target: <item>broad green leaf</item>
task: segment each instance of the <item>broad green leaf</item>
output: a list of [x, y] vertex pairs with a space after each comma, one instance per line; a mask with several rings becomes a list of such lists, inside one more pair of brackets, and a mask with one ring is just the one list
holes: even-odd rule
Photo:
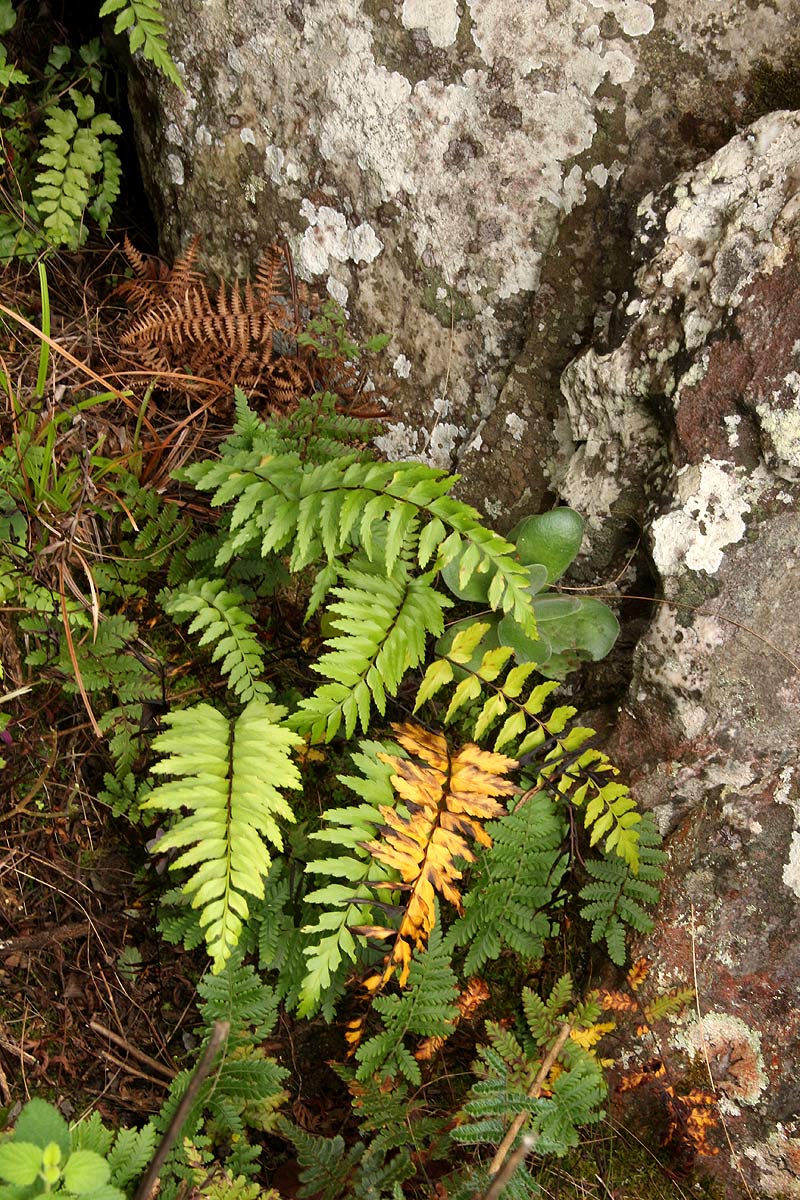
[[508, 536], [516, 545], [520, 560], [525, 565], [537, 563], [545, 565], [547, 571], [547, 582], [552, 583], [560, 577], [578, 553], [582, 540], [584, 524], [582, 517], [571, 508], [561, 507], [549, 512], [524, 518], [511, 532]]
[[67, 1190], [79, 1195], [91, 1192], [108, 1182], [110, 1175], [110, 1168], [108, 1162], [97, 1154], [89, 1150], [76, 1150], [70, 1156], [63, 1168], [64, 1183]]
[[63, 1158], [67, 1157], [70, 1151], [70, 1137], [69, 1128], [66, 1121], [52, 1105], [41, 1099], [34, 1098], [25, 1105], [17, 1120], [13, 1136], [14, 1141], [30, 1142], [44, 1149], [52, 1142], [56, 1143], [61, 1151]]
[[16, 1186], [27, 1187], [34, 1183], [38, 1176], [42, 1166], [43, 1152], [42, 1148], [29, 1142], [18, 1142], [14, 1141], [0, 1145], [0, 1178], [6, 1182]]

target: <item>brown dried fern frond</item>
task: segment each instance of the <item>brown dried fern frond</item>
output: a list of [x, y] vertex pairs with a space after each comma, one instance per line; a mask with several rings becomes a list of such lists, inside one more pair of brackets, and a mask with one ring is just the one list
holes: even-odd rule
[[325, 391], [337, 394], [342, 408], [351, 408], [360, 394], [361, 380], [353, 366], [340, 357], [321, 357], [313, 346], [298, 345], [297, 336], [319, 306], [304, 284], [297, 282], [287, 247], [273, 246], [264, 255], [251, 282], [221, 283], [212, 290], [196, 267], [198, 244], [196, 239], [171, 270], [158, 260], [144, 256], [125, 238], [125, 253], [136, 277], [117, 288], [132, 310], [131, 320], [119, 339], [124, 352], [141, 368], [157, 372], [187, 372], [186, 390], [198, 390], [192, 378], [216, 379], [227, 390], [238, 384], [270, 412], [284, 412], [296, 406], [301, 397]]

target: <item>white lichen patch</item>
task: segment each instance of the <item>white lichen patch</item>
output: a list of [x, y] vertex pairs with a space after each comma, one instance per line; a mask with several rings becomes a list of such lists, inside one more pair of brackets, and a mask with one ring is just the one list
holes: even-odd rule
[[413, 459], [444, 470], [452, 470], [457, 447], [467, 433], [466, 429], [451, 422], [437, 420], [429, 434], [409, 426], [402, 422], [396, 422], [386, 432], [375, 439], [375, 444], [382, 455], [391, 461]]
[[185, 183], [184, 166], [181, 157], [176, 154], [172, 153], [167, 155], [166, 161], [169, 177], [172, 183], [177, 186], [181, 186]]
[[410, 361], [404, 354], [400, 354], [395, 359], [392, 365], [392, 369], [397, 377], [402, 379], [406, 379], [410, 376], [412, 365]]
[[[637, 699], [639, 703], [646, 703], [651, 691], [670, 696], [674, 719], [684, 737], [691, 740], [699, 736], [709, 724], [708, 707], [699, 699], [706, 693], [711, 676], [711, 664], [725, 637], [725, 627], [711, 615], [696, 615], [691, 625], [680, 625], [677, 611], [665, 605], [660, 607], [642, 646], [640, 689]], [[689, 794], [686, 780], [680, 783], [682, 793]]]
[[612, 14], [616, 19], [625, 34], [630, 37], [640, 37], [651, 32], [655, 23], [655, 16], [652, 6], [639, 0], [590, 0], [591, 4], [596, 8]]
[[329, 295], [339, 304], [341, 308], [346, 310], [349, 294], [347, 286], [340, 280], [331, 275], [328, 279], [326, 285], [326, 289]]
[[505, 424], [511, 435], [517, 442], [522, 441], [528, 427], [528, 422], [515, 413], [509, 411], [505, 418]]
[[702, 463], [687, 465], [678, 472], [675, 487], [675, 495], [678, 507], [655, 520], [652, 526], [653, 560], [661, 575], [675, 575], [683, 567], [712, 574], [716, 573], [721, 565], [725, 548], [740, 541], [746, 532], [744, 515], [750, 511], [754, 483], [740, 467], [706, 457]]
[[342, 263], [352, 261], [357, 263], [373, 261], [384, 247], [369, 223], [362, 223], [354, 229], [350, 228], [345, 215], [329, 206], [316, 207], [305, 199], [300, 206], [300, 213], [309, 223], [306, 231], [299, 240], [296, 251], [296, 261], [299, 274], [306, 279], [325, 273], [329, 268], [329, 260], [333, 259]]
[[763, 402], [756, 404], [756, 410], [762, 430], [768, 435], [779, 463], [795, 470], [800, 469], [800, 374], [791, 371], [784, 380], [794, 399], [794, 403], [786, 408], [786, 396], [780, 392], [773, 393], [772, 403]]
[[738, 429], [741, 423], [741, 416], [737, 414], [723, 416], [723, 423], [725, 427], [728, 443], [731, 448], [736, 448], [739, 444], [739, 434]]
[[688, 1018], [684, 1026], [675, 1031], [672, 1038], [676, 1046], [701, 1062], [710, 1064], [716, 1085], [738, 1104], [756, 1105], [768, 1084], [761, 1048], [761, 1034], [740, 1018], [720, 1010], [704, 1014], [700, 1022], [694, 1017]]
[[764, 1196], [781, 1200], [800, 1200], [800, 1138], [789, 1133], [782, 1123], [778, 1122], [775, 1128], [765, 1140], [744, 1148], [744, 1155], [758, 1169], [758, 1189]]
[[800, 789], [794, 787], [795, 796], [791, 796], [795, 782], [795, 770], [791, 767], [785, 767], [781, 773], [779, 786], [776, 790], [775, 797], [776, 802], [785, 804], [791, 807], [793, 813], [794, 827], [791, 840], [788, 859], [783, 869], [783, 883], [800, 899]]
[[459, 24], [458, 5], [457, 0], [403, 0], [401, 19], [403, 25], [409, 30], [420, 29], [426, 32], [433, 46], [444, 49], [455, 42]]

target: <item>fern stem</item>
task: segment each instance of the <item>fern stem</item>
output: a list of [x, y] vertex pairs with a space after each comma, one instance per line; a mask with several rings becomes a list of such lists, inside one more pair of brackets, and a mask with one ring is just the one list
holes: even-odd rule
[[539, 1139], [536, 1134], [526, 1134], [506, 1162], [503, 1168], [478, 1200], [498, 1200], [504, 1189], [511, 1179], [517, 1168], [530, 1153], [534, 1150]]
[[42, 332], [44, 336], [41, 340], [35, 395], [35, 399], [41, 399], [44, 393], [49, 362], [49, 339], [51, 331], [49, 291], [45, 264], [41, 261], [37, 263], [40, 286], [42, 321]]
[[231, 1024], [227, 1021], [215, 1021], [212, 1030], [211, 1035], [201, 1058], [166, 1130], [151, 1162], [141, 1179], [135, 1195], [135, 1200], [150, 1200], [155, 1191], [158, 1178], [171, 1149], [181, 1132], [184, 1124], [205, 1079], [209, 1074], [220, 1049], [227, 1039]]

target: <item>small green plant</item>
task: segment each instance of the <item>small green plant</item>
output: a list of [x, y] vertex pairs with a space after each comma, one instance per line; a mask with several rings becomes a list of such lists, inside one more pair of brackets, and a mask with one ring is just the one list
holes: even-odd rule
[[[519, 561], [530, 568], [529, 592], [536, 623], [536, 635], [532, 637], [512, 614], [482, 617], [487, 626], [481, 642], [481, 651], [500, 646], [510, 646], [518, 663], [535, 663], [538, 672], [548, 678], [560, 680], [585, 661], [596, 661], [606, 656], [616, 641], [619, 631], [617, 619], [606, 605], [593, 597], [582, 597], [546, 590], [562, 576], [579, 551], [583, 533], [583, 519], [571, 508], [558, 508], [549, 512], [524, 518], [507, 536], [514, 543]], [[444, 582], [459, 600], [485, 604], [488, 599], [490, 580], [483, 574], [469, 571], [470, 562], [464, 554], [448, 563], [443, 571]], [[476, 618], [470, 617], [450, 627], [437, 646], [438, 653], [445, 655], [460, 631], [471, 626]], [[466, 667], [478, 665], [472, 660]]]
[[140, 1130], [108, 1131], [96, 1113], [71, 1128], [55, 1107], [40, 1099], [32, 1099], [22, 1110], [11, 1135], [0, 1144], [0, 1200], [37, 1200], [44, 1196], [62, 1197], [66, 1200], [76, 1197], [86, 1200], [126, 1200], [125, 1187], [139, 1176], [152, 1156], [155, 1139], [155, 1127], [150, 1123]]
[[[0, 42], [0, 164], [12, 182], [0, 220], [0, 258], [29, 257], [53, 248], [78, 249], [87, 239], [91, 221], [105, 234], [121, 188], [121, 167], [116, 141], [123, 129], [104, 107], [109, 64], [98, 37], [73, 50], [65, 44], [54, 44], [42, 69], [25, 61], [23, 70], [17, 61], [23, 42], [14, 36], [18, 17], [11, 0], [0, 0], [0, 38], [9, 38]], [[132, 52], [137, 50], [182, 89], [179, 72], [167, 49], [165, 24], [159, 0], [108, 0], [100, 7], [100, 16], [117, 13], [115, 31], [127, 30]]]

